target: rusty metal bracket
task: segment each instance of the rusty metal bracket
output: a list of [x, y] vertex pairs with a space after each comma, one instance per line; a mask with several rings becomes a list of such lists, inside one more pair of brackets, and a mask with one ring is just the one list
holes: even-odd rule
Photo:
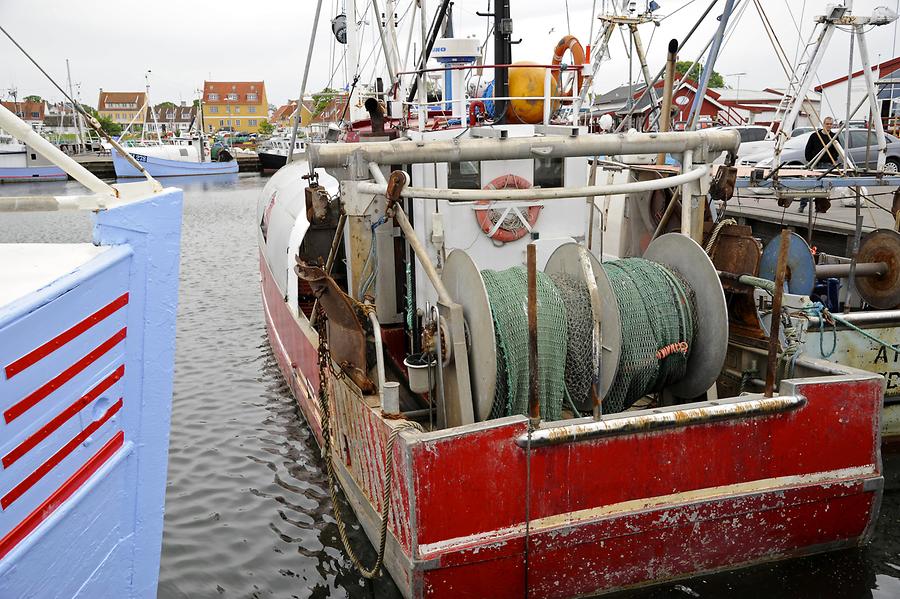
[[737, 169], [733, 166], [720, 166], [713, 177], [709, 192], [712, 199], [718, 201], [726, 202], [733, 197], [736, 183]]
[[387, 182], [387, 187], [385, 195], [387, 199], [386, 212], [389, 216], [393, 216], [394, 210], [394, 206], [399, 199], [403, 190], [410, 182], [409, 176], [405, 171], [397, 170], [393, 170], [389, 176]]

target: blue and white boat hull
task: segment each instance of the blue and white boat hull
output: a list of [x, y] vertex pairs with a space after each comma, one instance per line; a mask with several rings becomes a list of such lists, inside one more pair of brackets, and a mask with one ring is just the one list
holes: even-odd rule
[[[155, 178], [177, 176], [207, 175], [222, 174], [238, 173], [238, 164], [236, 160], [224, 162], [207, 162], [185, 161], [167, 159], [151, 156], [137, 152], [128, 152]], [[141, 173], [114, 149], [112, 155], [116, 177], [123, 178], [144, 177]]]
[[156, 598], [162, 535], [171, 406], [180, 248], [182, 191], [170, 188], [123, 205], [95, 212], [93, 244], [0, 244], [0, 254], [6, 257], [0, 275], [5, 283], [0, 299], [0, 509], [0, 597], [79, 597]]
[[66, 173], [60, 168], [54, 165], [47, 166], [0, 167], [0, 183], [30, 182], [35, 181], [62, 181], [68, 178]]

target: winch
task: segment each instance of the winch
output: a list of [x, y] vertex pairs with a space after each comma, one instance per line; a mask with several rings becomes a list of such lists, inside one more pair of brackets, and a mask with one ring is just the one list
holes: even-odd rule
[[[647, 394], [663, 392], [671, 399], [693, 399], [711, 388], [722, 369], [728, 337], [724, 294], [715, 269], [701, 246], [681, 234], [665, 234], [654, 241], [642, 257], [601, 263], [580, 244], [566, 243], [555, 250], [538, 276], [538, 373], [542, 418], [559, 419], [564, 405], [587, 411], [602, 400], [602, 412], [622, 411]], [[462, 250], [453, 250], [444, 265], [442, 280], [453, 300], [462, 306], [467, 326], [470, 367], [476, 420], [526, 413], [527, 406], [529, 373], [526, 295], [527, 278], [524, 269], [516, 267], [500, 271], [480, 270], [472, 258]]]

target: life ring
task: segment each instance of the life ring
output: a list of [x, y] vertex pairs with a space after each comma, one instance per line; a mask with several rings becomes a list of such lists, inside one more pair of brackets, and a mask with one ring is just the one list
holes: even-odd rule
[[[483, 208], [475, 210], [476, 219], [483, 232], [497, 242], [506, 243], [520, 239], [533, 229], [541, 210], [540, 204], [528, 208], [523, 215], [514, 205], [496, 219], [492, 219], [493, 210]], [[517, 175], [507, 174], [496, 178], [485, 186], [483, 190], [500, 190], [509, 188], [522, 189], [530, 189], [533, 185], [526, 179]], [[503, 228], [502, 223], [510, 210], [515, 210], [519, 216], [523, 226], [515, 228]], [[486, 200], [476, 201], [476, 205], [486, 206], [493, 203]]]
[[[552, 65], [557, 66], [561, 65], [566, 52], [571, 51], [573, 62], [573, 66], [577, 67], [577, 73], [578, 89], [582, 90], [584, 79], [584, 75], [580, 67], [585, 64], [585, 51], [582, 45], [576, 37], [572, 35], [565, 35], [556, 45], [552, 61]], [[571, 89], [565, 91], [562, 95], [570, 95]]]

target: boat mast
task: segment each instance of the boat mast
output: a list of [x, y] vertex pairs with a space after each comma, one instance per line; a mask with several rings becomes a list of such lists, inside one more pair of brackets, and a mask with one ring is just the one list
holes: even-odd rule
[[[511, 38], [513, 27], [510, 11], [510, 0], [497, 0], [495, 5], [494, 20], [494, 62], [498, 65], [507, 65], [512, 63], [512, 43]], [[504, 67], [495, 68], [495, 74], [494, 97], [499, 98], [509, 98], [509, 81], [508, 68]], [[507, 99], [494, 100], [495, 112], [495, 121], [501, 124], [507, 122]]]
[[[76, 143], [79, 148], [83, 145], [83, 132], [81, 129], [81, 123], [78, 117], [78, 113], [74, 106], [72, 106], [72, 116], [73, 126], [76, 130]], [[73, 91], [69, 59], [66, 59], [67, 83], [70, 97], [74, 98], [75, 96]], [[64, 109], [60, 119], [61, 124], [64, 123], [65, 109]], [[63, 109], [65, 105], [63, 101]]]
[[286, 165], [291, 163], [293, 155], [293, 147], [296, 142], [297, 134], [302, 114], [303, 104], [307, 86], [309, 71], [315, 43], [315, 39], [322, 7], [322, 0], [318, 0], [311, 31], [307, 56], [301, 84], [300, 93], [297, 103], [297, 107], [293, 113], [294, 122], [290, 139], [289, 150], [286, 157]]

